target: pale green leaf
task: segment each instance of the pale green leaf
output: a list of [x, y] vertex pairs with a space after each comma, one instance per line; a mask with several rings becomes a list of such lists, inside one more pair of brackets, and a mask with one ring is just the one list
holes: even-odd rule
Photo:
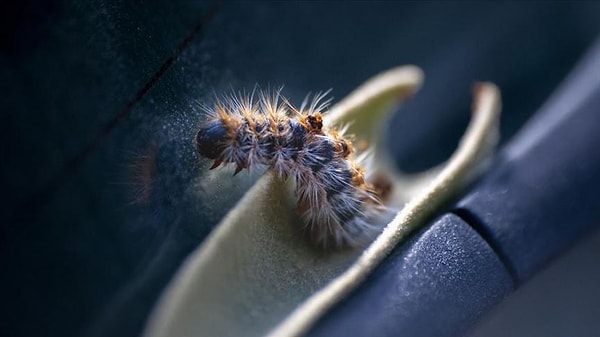
[[[379, 153], [372, 169], [387, 177], [395, 187], [409, 188], [410, 193], [395, 193], [390, 203], [401, 211], [367, 250], [324, 251], [314, 247], [305, 239], [302, 230], [303, 225], [295, 210], [295, 199], [292, 187], [267, 173], [252, 187], [197, 250], [189, 256], [167, 288], [148, 323], [145, 334], [151, 337], [174, 336], [226, 336], [297, 335], [306, 330], [319, 316], [360, 282], [406, 234], [423, 224], [435, 214], [441, 204], [457, 194], [495, 144], [499, 98], [498, 91], [491, 85], [482, 83], [476, 97], [474, 117], [458, 149], [446, 165], [424, 174], [406, 177], [394, 172]], [[325, 121], [328, 126], [350, 124], [350, 133], [377, 145], [379, 141], [374, 137], [392, 109], [417, 89], [423, 76], [417, 67], [408, 66], [393, 69], [373, 78], [331, 109]], [[214, 192], [226, 195], [227, 189]]]

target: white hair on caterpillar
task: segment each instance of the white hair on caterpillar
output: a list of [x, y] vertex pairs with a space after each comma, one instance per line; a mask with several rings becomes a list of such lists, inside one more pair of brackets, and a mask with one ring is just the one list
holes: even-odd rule
[[324, 127], [322, 114], [332, 100], [326, 98], [327, 92], [308, 95], [299, 108], [294, 107], [281, 94], [281, 89], [260, 91], [255, 88], [251, 94], [234, 94], [216, 100], [213, 106], [204, 105], [203, 109], [206, 113], [206, 118], [201, 125], [196, 137], [197, 152], [203, 157], [215, 160], [210, 169], [227, 164], [235, 165], [235, 174], [244, 169], [251, 170], [264, 165], [282, 179], [293, 179], [297, 201], [297, 209], [305, 223], [306, 232], [314, 243], [325, 248], [353, 247], [367, 243], [376, 232], [376, 227], [369, 224], [369, 220], [385, 209], [374, 186], [365, 180], [366, 171], [361, 164], [367, 160], [364, 152], [357, 160], [353, 155], [355, 151], [349, 137], [344, 137], [345, 128], [337, 129]]

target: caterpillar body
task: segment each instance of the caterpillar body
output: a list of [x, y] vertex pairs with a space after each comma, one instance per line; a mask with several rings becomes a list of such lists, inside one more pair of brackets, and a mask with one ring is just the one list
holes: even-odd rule
[[234, 175], [242, 170], [265, 166], [281, 179], [294, 179], [297, 209], [306, 226], [306, 230], [313, 242], [325, 248], [355, 246], [362, 244], [374, 233], [375, 227], [369, 224], [368, 220], [383, 210], [383, 205], [374, 187], [365, 180], [365, 169], [358, 163], [365, 158], [354, 159], [352, 142], [343, 136], [343, 130], [324, 127], [322, 116], [330, 101], [324, 99], [327, 93], [314, 95], [310, 103], [308, 96], [299, 109], [295, 107], [280, 95], [280, 91], [260, 93], [256, 100], [253, 95], [233, 95], [217, 101], [213, 106], [203, 106], [207, 116], [196, 136], [197, 151], [201, 156], [215, 160], [210, 169], [229, 163], [236, 166]]

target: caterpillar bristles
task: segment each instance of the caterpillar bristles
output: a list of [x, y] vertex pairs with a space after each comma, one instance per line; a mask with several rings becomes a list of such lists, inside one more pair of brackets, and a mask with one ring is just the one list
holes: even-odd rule
[[297, 201], [297, 210], [304, 221], [307, 233], [314, 243], [325, 248], [355, 247], [367, 243], [377, 231], [376, 227], [369, 224], [369, 220], [385, 209], [374, 187], [366, 180], [364, 168], [360, 163], [366, 160], [365, 153], [356, 160], [353, 155], [355, 151], [350, 138], [344, 136], [345, 127], [339, 130], [323, 126], [322, 114], [331, 102], [331, 98], [325, 99], [329, 91], [306, 97], [299, 109], [290, 104], [280, 93], [281, 89], [256, 93], [256, 88], [250, 95], [234, 94], [216, 101], [213, 106], [203, 106], [206, 116], [196, 136], [197, 150], [202, 157], [215, 160], [210, 169], [229, 164], [235, 165], [235, 175], [245, 168], [250, 170], [265, 166], [281, 179], [293, 179]]

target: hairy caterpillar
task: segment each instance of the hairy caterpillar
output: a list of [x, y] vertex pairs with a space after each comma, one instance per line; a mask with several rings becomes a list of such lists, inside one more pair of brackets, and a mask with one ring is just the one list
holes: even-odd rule
[[201, 156], [215, 160], [210, 170], [229, 162], [236, 167], [234, 175], [242, 170], [265, 166], [281, 179], [294, 179], [297, 202], [297, 209], [305, 223], [307, 232], [313, 241], [323, 247], [355, 246], [364, 243], [375, 228], [367, 221], [384, 208], [374, 187], [365, 180], [365, 169], [358, 163], [365, 158], [354, 159], [354, 149], [349, 139], [343, 136], [344, 130], [329, 129], [323, 125], [322, 113], [331, 101], [325, 99], [326, 93], [314, 95], [310, 103], [308, 95], [298, 110], [276, 91], [259, 93], [256, 100], [254, 91], [251, 95], [232, 95], [216, 102], [213, 106], [203, 106], [207, 116], [196, 136], [197, 150]]

